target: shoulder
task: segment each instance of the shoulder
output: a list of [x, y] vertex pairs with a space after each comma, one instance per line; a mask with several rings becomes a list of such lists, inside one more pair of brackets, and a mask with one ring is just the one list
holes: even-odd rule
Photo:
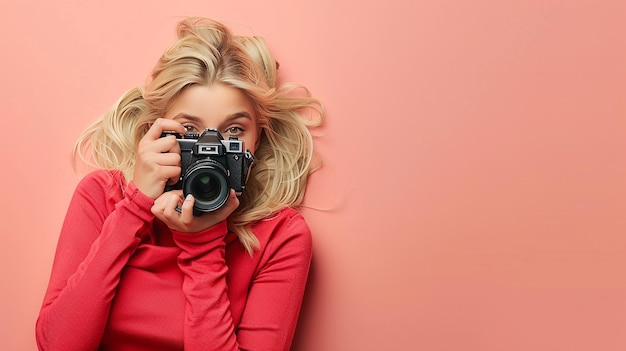
[[110, 170], [95, 170], [84, 176], [79, 182], [76, 188], [76, 195], [89, 198], [114, 198], [119, 199], [123, 198], [124, 180], [123, 176], [120, 171]]
[[296, 210], [292, 208], [286, 208], [272, 215], [259, 221], [252, 227], [253, 231], [263, 246], [272, 251], [287, 247], [288, 248], [306, 252], [310, 252], [312, 248], [312, 236], [311, 231], [304, 217]]
[[123, 179], [121, 172], [114, 170], [107, 170], [100, 169], [91, 172], [82, 177], [79, 183], [79, 186], [91, 186], [110, 187], [116, 184], [119, 186], [120, 182], [124, 180]]

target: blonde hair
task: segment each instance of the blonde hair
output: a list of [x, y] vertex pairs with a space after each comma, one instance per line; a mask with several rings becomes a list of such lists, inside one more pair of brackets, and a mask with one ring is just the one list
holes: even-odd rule
[[[324, 114], [322, 106], [304, 86], [295, 84], [277, 84], [277, 65], [263, 39], [255, 36], [235, 36], [221, 23], [206, 18], [192, 17], [180, 22], [177, 27], [178, 40], [162, 55], [153, 70], [145, 88], [137, 87], [131, 89], [122, 96], [111, 109], [85, 129], [78, 138], [74, 148], [74, 155], [87, 162], [92, 161], [97, 168], [120, 170], [128, 181], [132, 179], [137, 145], [154, 121], [163, 115], [183, 89], [196, 85], [225, 84], [239, 89], [251, 99], [255, 108], [261, 133], [258, 147], [255, 153], [256, 163], [252, 170], [244, 191], [240, 198], [240, 206], [228, 219], [229, 229], [238, 234], [240, 241], [250, 254], [260, 246], [249, 225], [287, 207], [297, 208], [303, 202], [308, 176], [312, 172], [313, 142], [309, 128], [320, 125]], [[311, 111], [314, 117], [305, 117], [302, 113]], [[90, 151], [90, 157], [86, 156], [85, 151]]]

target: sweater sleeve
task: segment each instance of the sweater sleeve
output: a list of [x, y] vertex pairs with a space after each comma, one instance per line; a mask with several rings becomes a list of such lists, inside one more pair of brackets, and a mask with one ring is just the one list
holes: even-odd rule
[[[36, 325], [36, 335], [39, 350], [93, 350], [97, 349], [106, 326], [111, 303], [120, 278], [121, 271], [140, 242], [143, 235], [147, 235], [154, 217], [150, 210], [153, 200], [143, 194], [131, 183], [126, 186], [121, 185], [120, 178], [112, 177], [109, 172], [100, 171], [86, 176], [78, 185], [70, 203], [60, 235], [49, 284]], [[125, 196], [120, 195], [123, 186]]]
[[224, 235], [227, 231], [225, 222], [201, 233], [189, 234], [174, 232], [174, 239], [182, 250], [179, 259], [179, 265], [184, 274], [183, 289], [187, 300], [184, 333], [185, 350], [289, 350], [297, 322], [310, 265], [312, 247], [310, 230], [301, 215], [294, 215], [276, 229], [264, 253], [267, 257], [261, 260], [262, 267], [252, 281], [242, 318], [238, 326], [233, 325], [227, 289], [226, 274], [228, 270], [224, 255], [225, 250]]

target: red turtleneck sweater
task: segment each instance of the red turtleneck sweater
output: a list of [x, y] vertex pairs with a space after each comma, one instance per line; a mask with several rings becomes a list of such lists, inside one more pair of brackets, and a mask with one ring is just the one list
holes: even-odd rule
[[139, 192], [133, 183], [125, 184], [121, 173], [110, 171], [95, 171], [81, 180], [71, 201], [60, 236], [49, 284], [36, 326], [36, 337], [40, 350], [234, 350], [288, 350], [295, 330], [311, 259], [311, 235], [305, 220], [294, 209], [286, 209], [253, 225], [252, 229], [261, 244], [251, 257], [233, 233], [227, 233], [225, 221], [200, 233], [184, 233], [171, 231], [151, 214], [152, 199]]

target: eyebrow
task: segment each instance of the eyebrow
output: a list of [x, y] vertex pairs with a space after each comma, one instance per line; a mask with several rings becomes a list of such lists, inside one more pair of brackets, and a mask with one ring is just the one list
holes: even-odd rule
[[[241, 118], [246, 118], [250, 120], [252, 120], [252, 119], [251, 115], [247, 112], [245, 111], [241, 111], [228, 115], [224, 121], [221, 125], [227, 124], [234, 120]], [[174, 120], [183, 119], [184, 119], [188, 120], [192, 122], [199, 123], [203, 120], [199, 117], [191, 115], [184, 113], [179, 113], [173, 117]]]

